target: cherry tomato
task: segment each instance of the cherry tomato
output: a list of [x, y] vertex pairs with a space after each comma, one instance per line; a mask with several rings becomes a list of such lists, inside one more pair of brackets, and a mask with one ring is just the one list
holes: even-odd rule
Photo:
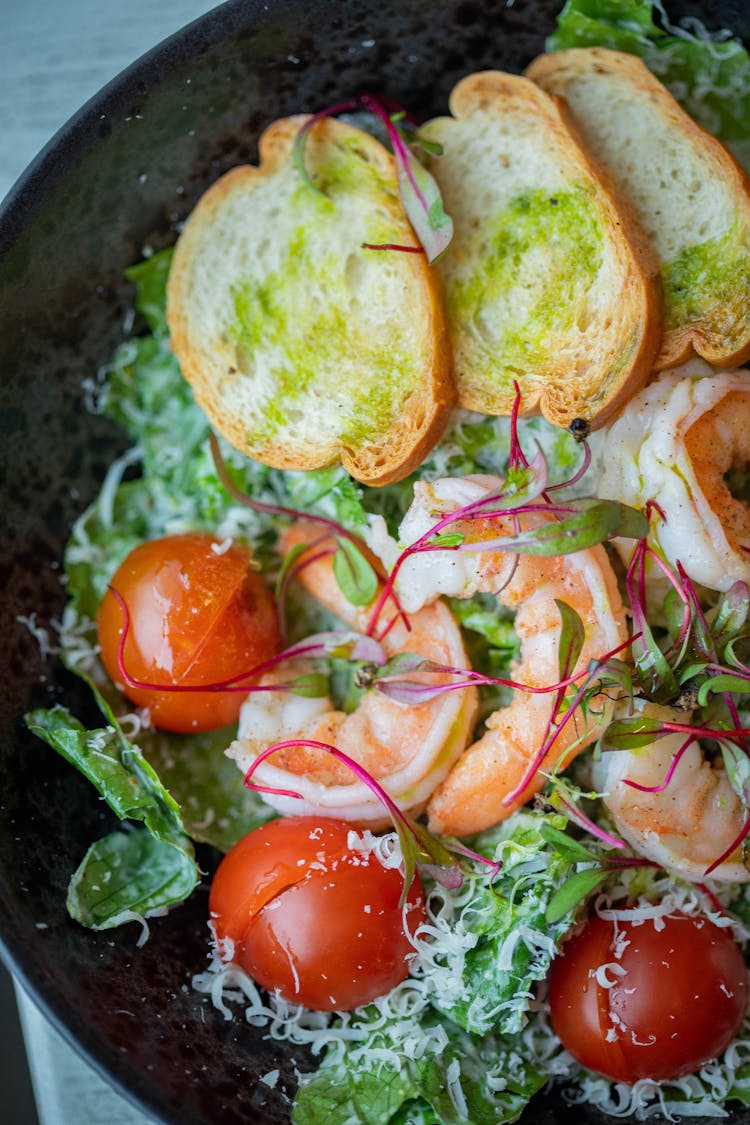
[[579, 932], [565, 942], [550, 971], [549, 990], [552, 1026], [565, 1047], [584, 1066], [618, 1082], [632, 1083], [643, 1077], [658, 1080], [675, 1079], [692, 1072], [727, 1048], [743, 1022], [747, 1006], [747, 967], [732, 934], [703, 917], [675, 914], [664, 918], [664, 929], [658, 929], [650, 919], [637, 926], [630, 921], [612, 921], [593, 915]]
[[[252, 555], [248, 548], [232, 544], [225, 550], [213, 536], [190, 532], [146, 542], [132, 551], [109, 582], [125, 601], [130, 619], [123, 657], [124, 668], [132, 678], [156, 685], [197, 685], [221, 682], [246, 671], [276, 653], [281, 643], [274, 598], [261, 577], [250, 568]], [[101, 657], [108, 675], [135, 704], [149, 709], [153, 725], [170, 731], [187, 732], [216, 729], [236, 721], [245, 695], [240, 692], [166, 692], [123, 685], [118, 663], [118, 648], [123, 628], [123, 612], [115, 596], [109, 590], [99, 608], [97, 619]]]
[[233, 941], [233, 959], [259, 984], [271, 991], [277, 989], [284, 999], [317, 1010], [350, 1010], [386, 993], [407, 976], [413, 947], [404, 931], [404, 916], [411, 934], [425, 918], [423, 892], [418, 877], [412, 882], [404, 911], [398, 904], [404, 884], [400, 870], [384, 867], [373, 853], [350, 848], [348, 840], [353, 826], [343, 821], [291, 816], [273, 821], [246, 835], [223, 859], [212, 882], [209, 907], [217, 942]]

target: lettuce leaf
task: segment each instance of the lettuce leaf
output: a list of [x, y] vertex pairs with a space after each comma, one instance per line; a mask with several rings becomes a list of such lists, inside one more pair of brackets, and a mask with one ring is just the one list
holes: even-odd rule
[[578, 865], [575, 845], [559, 849], [555, 842], [568, 823], [563, 815], [521, 813], [501, 826], [475, 838], [471, 846], [503, 861], [503, 869], [492, 885], [482, 876], [463, 888], [430, 887], [432, 900], [437, 906], [432, 942], [420, 951], [413, 982], [406, 982], [387, 997], [339, 1019], [318, 1072], [303, 1079], [293, 1110], [294, 1125], [343, 1125], [352, 1121], [367, 1125], [442, 1123], [446, 1125], [478, 1125], [516, 1121], [528, 1100], [544, 1085], [551, 1064], [563, 1051], [528, 1013], [528, 1000], [536, 983], [545, 977], [559, 937], [570, 927], [570, 919], [549, 927], [544, 916], [552, 894]]
[[195, 864], [186, 853], [142, 829], [114, 832], [95, 842], [88, 850], [82, 862], [70, 880], [67, 898], [67, 909], [72, 918], [88, 928], [96, 930], [108, 929], [150, 914], [162, 913], [169, 907], [185, 901], [198, 881]]
[[121, 923], [123, 914], [160, 910], [186, 899], [199, 880], [192, 843], [184, 827], [177, 803], [136, 745], [131, 745], [115, 722], [97, 730], [87, 730], [66, 708], [34, 711], [27, 716], [28, 728], [45, 741], [88, 778], [119, 818], [143, 822], [145, 828], [128, 834], [114, 833], [92, 845], [70, 882], [67, 906], [72, 917], [93, 929], [106, 929]]
[[[491, 1030], [510, 1035], [519, 1034], [528, 1019], [528, 1002], [533, 996], [535, 985], [546, 977], [558, 943], [572, 922], [569, 914], [551, 925], [546, 919], [547, 906], [559, 888], [578, 868], [578, 862], [544, 837], [546, 825], [563, 832], [568, 821], [563, 815], [521, 812], [476, 838], [471, 846], [484, 855], [502, 860], [502, 869], [491, 883], [482, 877], [473, 884], [471, 895], [459, 911], [452, 925], [457, 932], [472, 934], [475, 942], [465, 950], [449, 944], [445, 955], [436, 954], [435, 965], [425, 970], [431, 985], [432, 1003], [468, 1032], [484, 1035]], [[460, 978], [462, 987], [458, 990], [455, 982]]]
[[125, 277], [134, 284], [136, 291], [135, 307], [143, 316], [155, 336], [168, 336], [168, 327], [166, 317], [166, 289], [174, 248], [170, 247], [147, 258], [125, 270]]
[[[411, 1051], [408, 1018], [383, 1022], [375, 1009], [368, 1009], [357, 1030], [367, 1033], [367, 1049], [340, 1044], [328, 1054], [316, 1073], [302, 1081], [292, 1112], [293, 1125], [344, 1125], [353, 1121], [366, 1125], [384, 1125], [388, 1122], [440, 1122], [444, 1125], [499, 1125], [516, 1120], [531, 1097], [546, 1083], [546, 1076], [527, 1051], [520, 1050], [517, 1040], [491, 1033], [482, 1037], [472, 1036], [430, 1012], [416, 1026], [412, 1027]], [[433, 1034], [433, 1047], [422, 1052], [414, 1050], [414, 1043], [428, 1039]]]

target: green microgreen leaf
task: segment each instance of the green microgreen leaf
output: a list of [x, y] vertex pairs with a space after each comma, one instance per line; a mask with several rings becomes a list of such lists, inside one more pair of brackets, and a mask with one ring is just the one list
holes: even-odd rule
[[289, 683], [290, 688], [294, 694], [306, 698], [321, 698], [327, 696], [329, 688], [328, 677], [323, 673], [307, 673], [297, 677]]
[[390, 133], [396, 162], [400, 197], [409, 220], [430, 263], [435, 262], [445, 251], [453, 238], [453, 222], [445, 211], [437, 182], [412, 151], [398, 126], [391, 121]]
[[413, 147], [417, 148], [432, 156], [441, 156], [443, 153], [443, 147], [438, 141], [429, 140], [421, 135], [418, 131], [410, 135], [409, 142]]
[[562, 620], [559, 645], [559, 680], [565, 680], [572, 674], [582, 651], [585, 638], [585, 629], [580, 616], [571, 606], [559, 599], [554, 599]]
[[606, 879], [609, 872], [600, 866], [596, 866], [575, 873], [554, 893], [548, 904], [545, 917], [547, 923], [552, 924], [558, 921], [575, 908], [581, 902], [598, 886]]
[[587, 862], [596, 861], [597, 857], [579, 841], [551, 825], [544, 823], [539, 831], [543, 839], [554, 847], [559, 854], [575, 862]]
[[729, 740], [722, 739], [720, 743], [723, 761], [732, 787], [741, 797], [746, 807], [750, 804], [750, 759], [745, 751]]
[[361, 607], [369, 605], [377, 593], [379, 583], [377, 576], [372, 566], [359, 549], [351, 540], [336, 536], [337, 549], [333, 559], [333, 572], [340, 590], [352, 605]]
[[635, 750], [649, 745], [654, 739], [662, 736], [666, 733], [660, 720], [644, 715], [636, 715], [624, 719], [616, 720], [609, 726], [606, 732], [606, 749], [611, 750]]
[[720, 650], [731, 640], [739, 639], [750, 615], [750, 590], [745, 582], [736, 582], [728, 591], [722, 594], [715, 608], [711, 625], [711, 631], [715, 643]]
[[[503, 538], [501, 545], [503, 550], [547, 557], [572, 553], [585, 549], [614, 537], [641, 538], [648, 533], [648, 523], [643, 513], [619, 502], [592, 498], [584, 498], [565, 502], [565, 513], [559, 519], [542, 523], [513, 537]], [[478, 549], [488, 549], [488, 543], [470, 545]]]
[[750, 678], [725, 672], [708, 678], [700, 687], [698, 691], [698, 705], [705, 708], [711, 695], [727, 692], [742, 694], [750, 693]]
[[373, 671], [373, 680], [380, 679], [404, 673], [435, 670], [435, 664], [426, 657], [410, 652], [401, 652], [395, 654], [384, 664]]
[[461, 545], [464, 541], [464, 535], [460, 532], [443, 532], [430, 539], [429, 547], [452, 547]]

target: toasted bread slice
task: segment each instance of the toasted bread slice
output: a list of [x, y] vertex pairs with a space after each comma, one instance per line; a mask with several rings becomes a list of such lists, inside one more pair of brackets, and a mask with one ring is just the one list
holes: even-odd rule
[[656, 367], [671, 367], [685, 362], [694, 351], [714, 365], [733, 366], [750, 357], [750, 183], [729, 152], [685, 113], [660, 81], [633, 55], [600, 48], [583, 48], [550, 53], [533, 61], [526, 74], [548, 92], [565, 98], [590, 153], [609, 168], [619, 190], [629, 199], [660, 262], [665, 302], [664, 336]]
[[525, 77], [485, 71], [462, 79], [450, 97], [451, 118], [439, 118], [422, 127], [425, 138], [441, 143], [444, 153], [429, 164], [456, 228], [453, 241], [438, 264], [443, 281], [460, 405], [491, 414], [510, 414], [518, 383], [523, 413], [540, 410], [550, 421], [565, 426], [580, 418], [593, 427], [604, 424], [648, 378], [660, 336], [660, 295], [654, 281], [657, 266], [633, 217], [618, 210], [592, 162], [576, 142], [560, 104]]
[[440, 436], [454, 398], [449, 349], [438, 286], [422, 253], [366, 249], [363, 244], [417, 245], [399, 198], [394, 160], [377, 140], [332, 118], [314, 123], [305, 146], [305, 165], [319, 191], [305, 182], [293, 164], [292, 145], [305, 116], [276, 121], [260, 139], [260, 167], [236, 167], [213, 185], [196, 206], [178, 241], [168, 283], [168, 316], [173, 350], [211, 423], [239, 449], [267, 465], [287, 469], [313, 469], [340, 460], [354, 477], [372, 486], [398, 480], [418, 465]]

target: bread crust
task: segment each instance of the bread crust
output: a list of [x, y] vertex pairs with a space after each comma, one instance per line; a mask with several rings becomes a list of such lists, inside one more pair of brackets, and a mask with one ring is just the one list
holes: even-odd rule
[[[307, 115], [275, 121], [260, 138], [258, 166], [235, 167], [207, 190], [192, 213], [178, 241], [168, 281], [168, 320], [173, 350], [211, 424], [237, 448], [274, 468], [304, 470], [327, 466], [340, 459], [347, 471], [367, 485], [382, 485], [402, 478], [420, 463], [442, 434], [455, 398], [450, 350], [439, 285], [423, 254], [365, 250], [345, 225], [351, 223], [345, 183], [335, 201], [342, 219], [330, 218], [330, 240], [347, 257], [339, 269], [334, 262], [337, 289], [326, 278], [330, 263], [318, 261], [329, 249], [312, 230], [293, 229], [284, 203], [294, 191], [319, 194], [302, 184], [292, 164], [292, 144]], [[296, 370], [274, 371], [274, 346], [260, 338], [252, 352], [227, 326], [232, 319], [225, 303], [235, 301], [248, 273], [261, 295], [265, 284], [276, 307], [283, 296], [276, 281], [282, 261], [292, 270], [301, 252], [312, 259], [309, 284], [324, 314], [340, 302], [349, 267], [371, 281], [371, 290], [382, 295], [384, 283], [376, 271], [386, 269], [408, 312], [408, 334], [405, 317], [394, 316], [394, 297], [361, 317], [370, 358], [391, 347], [396, 354], [407, 335], [409, 366], [397, 388], [400, 397], [388, 406], [390, 423], [372, 435], [366, 425], [361, 440], [336, 432], [335, 396], [345, 378], [354, 379], [365, 410], [383, 389], [383, 379], [364, 362], [352, 368], [352, 341], [316, 329], [313, 312], [309, 331], [319, 344], [304, 351], [305, 376], [298, 374], [293, 394], [302, 386], [303, 417], [264, 437], [262, 417], [253, 415], [253, 393], [270, 395], [277, 384], [281, 398]], [[335, 119], [315, 121], [307, 140], [306, 161], [314, 177], [330, 158], [342, 161], [341, 172], [356, 176], [361, 168], [381, 188], [364, 199], [379, 222], [403, 231], [400, 243], [417, 244], [397, 195], [395, 162], [377, 140]], [[305, 278], [280, 312], [297, 328]], [[360, 296], [355, 279], [344, 295], [356, 318]], [[294, 240], [309, 238], [312, 248], [295, 253]], [[222, 296], [214, 299], [207, 290], [220, 287]], [[360, 299], [366, 303], [372, 291], [365, 287]], [[268, 339], [274, 336], [270, 313]]]
[[[648, 229], [660, 223], [667, 224], [680, 207], [679, 193], [685, 190], [683, 182], [670, 194], [666, 188], [659, 209], [645, 208], [638, 198], [643, 168], [650, 175], [654, 164], [665, 163], [664, 145], [651, 148], [637, 143], [639, 138], [627, 136], [628, 124], [622, 115], [615, 117], [616, 109], [602, 78], [651, 113], [655, 122], [661, 121], [672, 136], [694, 154], [694, 161], [686, 173], [702, 175], [716, 187], [722, 183], [735, 204], [750, 257], [750, 181], [728, 149], [692, 119], [638, 56], [593, 46], [549, 53], [536, 58], [526, 70], [526, 75], [548, 92], [568, 99], [583, 143], [606, 166], [620, 196], [629, 200], [641, 223]], [[714, 365], [732, 367], [750, 358], [750, 292], [746, 290], [732, 299], [719, 320], [719, 330], [710, 326], [717, 321], [715, 310], [695, 315], [673, 326], [667, 316], [655, 370], [670, 368], [686, 362], [695, 352]], [[621, 146], [601, 143], [602, 118], [609, 112], [621, 130]], [[627, 150], [627, 173], [621, 162]], [[697, 231], [692, 235], [694, 243], [701, 241]], [[580, 91], [577, 100], [572, 95], [577, 86]]]
[[[554, 205], [556, 191], [546, 186], [555, 176], [563, 190], [573, 186], [581, 192], [602, 232], [602, 244], [613, 288], [603, 308], [600, 294], [585, 292], [582, 308], [571, 311], [564, 292], [543, 291], [545, 231], [541, 228], [537, 267], [519, 259], [519, 271], [531, 271], [529, 284], [539, 287], [540, 301], [559, 302], [559, 318], [546, 326], [552, 343], [541, 357], [530, 355], [529, 366], [517, 374], [522, 413], [541, 412], [552, 422], [565, 427], [581, 418], [593, 429], [611, 420], [651, 374], [661, 332], [661, 304], [656, 262], [630, 207], [617, 204], [602, 168], [579, 146], [571, 117], [563, 103], [524, 77], [491, 71], [472, 74], [458, 83], [450, 97], [451, 118], [436, 119], [425, 127], [426, 136], [443, 144], [444, 154], [430, 162], [456, 226], [454, 241], [439, 264], [446, 288], [449, 324], [454, 351], [459, 404], [493, 414], [510, 414], [515, 396], [504, 337], [498, 332], [495, 387], [490, 377], [479, 380], [472, 358], [477, 321], [456, 310], [457, 301], [451, 301], [451, 286], [472, 265], [492, 271], [491, 250], [485, 245], [478, 254], [474, 231], [491, 227], [495, 212], [507, 204], [508, 193], [546, 193]], [[481, 188], [490, 199], [483, 217], [464, 215], [455, 184], [472, 172], [467, 146], [470, 129], [486, 139], [486, 151], [495, 158]], [[517, 297], [512, 295], [502, 315], [512, 327]], [[569, 319], [591, 317], [585, 330], [564, 328]], [[516, 158], [514, 148], [523, 148], [525, 158]]]

